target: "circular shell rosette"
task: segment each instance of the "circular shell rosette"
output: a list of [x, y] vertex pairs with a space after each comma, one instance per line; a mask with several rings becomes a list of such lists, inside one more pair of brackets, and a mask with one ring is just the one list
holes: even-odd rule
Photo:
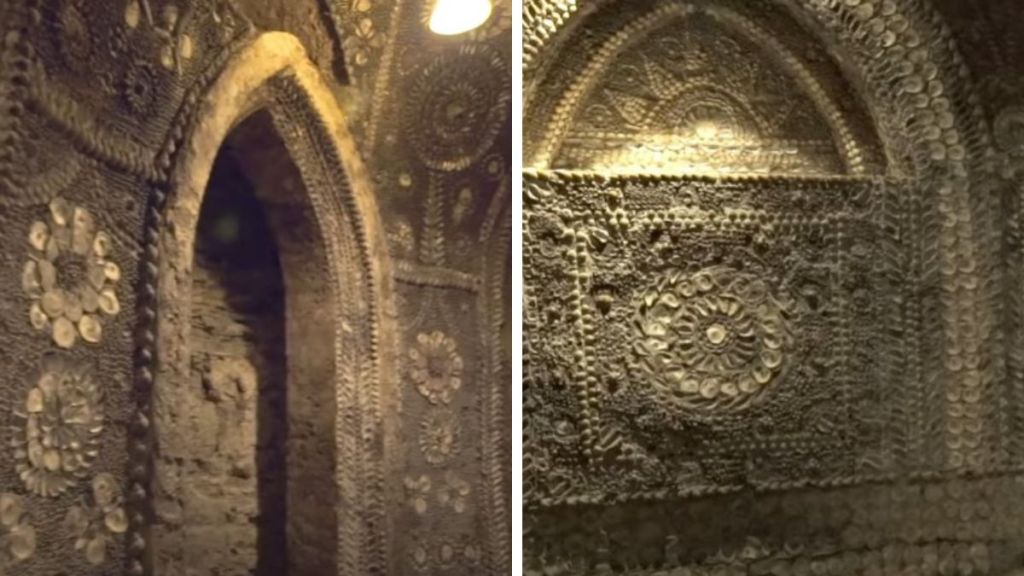
[[790, 326], [791, 306], [785, 297], [773, 293], [765, 280], [753, 274], [724, 266], [716, 266], [690, 274], [674, 272], [665, 275], [642, 295], [635, 318], [635, 358], [643, 378], [661, 395], [684, 407], [719, 410], [741, 409], [760, 398], [784, 370], [793, 342]]
[[67, 491], [91, 470], [99, 449], [99, 438], [104, 426], [104, 420], [101, 391], [87, 368], [64, 361], [52, 360], [46, 362], [38, 378], [26, 395], [23, 404], [15, 410], [15, 419], [21, 422], [13, 430], [12, 443], [15, 450], [15, 465], [17, 473], [28, 491], [38, 496], [55, 497]]
[[111, 239], [107, 233], [98, 229], [94, 217], [86, 208], [74, 207], [59, 196], [49, 204], [49, 217], [32, 223], [28, 237], [30, 252], [22, 272], [22, 283], [25, 293], [30, 297], [29, 320], [36, 329], [47, 332], [58, 347], [67, 349], [73, 347], [79, 339], [95, 344], [102, 339], [104, 319], [115, 315], [121, 310], [115, 287], [121, 276], [120, 267], [110, 259]]
[[458, 347], [454, 339], [439, 331], [418, 334], [415, 343], [409, 351], [410, 375], [418, 391], [432, 404], [449, 404], [457, 391], [462, 387], [463, 360], [458, 351]]
[[75, 549], [81, 551], [91, 565], [101, 565], [107, 558], [108, 548], [128, 530], [128, 519], [124, 508], [122, 491], [113, 475], [106, 473], [102, 473], [93, 478], [91, 494], [82, 497], [67, 512], [64, 522], [65, 527], [75, 540]]

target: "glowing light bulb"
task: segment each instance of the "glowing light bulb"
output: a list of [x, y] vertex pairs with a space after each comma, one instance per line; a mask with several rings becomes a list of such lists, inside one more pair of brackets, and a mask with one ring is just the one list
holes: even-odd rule
[[432, 11], [429, 22], [430, 31], [442, 35], [455, 35], [464, 33], [479, 27], [490, 17], [492, 6], [490, 0], [437, 0]]

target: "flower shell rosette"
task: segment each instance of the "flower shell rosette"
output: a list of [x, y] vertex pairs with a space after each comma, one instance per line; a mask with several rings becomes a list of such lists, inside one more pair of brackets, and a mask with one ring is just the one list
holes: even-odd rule
[[760, 396], [784, 369], [786, 355], [794, 343], [790, 327], [792, 311], [787, 299], [774, 295], [762, 278], [724, 266], [717, 266], [688, 275], [677, 272], [670, 273], [645, 292], [639, 304], [635, 327], [638, 337], [634, 344], [634, 350], [641, 372], [653, 387], [679, 404], [687, 407], [725, 409], [742, 408]]
[[108, 546], [128, 530], [128, 520], [123, 504], [122, 492], [114, 477], [108, 473], [101, 473], [93, 479], [90, 497], [82, 497], [77, 504], [70, 508], [65, 518], [65, 526], [75, 539], [75, 549], [83, 552], [88, 562], [93, 565], [100, 565], [106, 560]]
[[106, 232], [98, 230], [95, 220], [88, 210], [70, 205], [65, 199], [57, 197], [49, 205], [49, 218], [32, 223], [29, 233], [30, 256], [23, 269], [22, 278], [23, 289], [31, 299], [29, 318], [35, 329], [47, 331], [60, 348], [71, 348], [80, 338], [90, 343], [99, 343], [103, 332], [103, 318], [116, 315], [121, 308], [114, 288], [121, 276], [120, 268], [110, 258], [112, 240]]
[[422, 475], [417, 478], [408, 477], [404, 479], [404, 485], [409, 499], [409, 503], [414, 510], [420, 515], [424, 515], [428, 509], [428, 497], [430, 493], [432, 485], [429, 476]]
[[0, 498], [0, 576], [11, 575], [18, 573], [12, 570], [13, 565], [28, 559], [35, 553], [37, 541], [35, 528], [29, 523], [24, 500], [22, 496], [11, 493], [1, 493]]
[[421, 425], [419, 441], [421, 450], [427, 462], [433, 465], [442, 465], [449, 461], [458, 448], [458, 437], [460, 433], [459, 426], [454, 414], [447, 410], [435, 410], [426, 416]]
[[445, 472], [445, 481], [439, 488], [437, 492], [438, 501], [442, 507], [450, 507], [455, 513], [460, 514], [466, 511], [468, 504], [468, 500], [471, 490], [470, 484], [450, 470]]
[[12, 443], [15, 450], [16, 471], [27, 489], [36, 496], [55, 497], [65, 492], [89, 472], [98, 453], [99, 436], [103, 429], [104, 421], [101, 392], [88, 370], [63, 361], [51, 360], [46, 363], [36, 383], [28, 392], [22, 406], [15, 410], [15, 416], [22, 424], [14, 428]]
[[410, 370], [411, 376], [418, 390], [431, 404], [449, 404], [453, 396], [461, 387], [462, 382], [463, 360], [459, 354], [455, 341], [439, 330], [429, 334], [421, 333], [417, 336], [416, 343], [409, 353], [411, 367]]

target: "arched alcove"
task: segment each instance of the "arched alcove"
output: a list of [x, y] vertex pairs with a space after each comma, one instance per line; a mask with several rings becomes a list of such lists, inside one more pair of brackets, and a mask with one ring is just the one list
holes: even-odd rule
[[560, 58], [582, 68], [575, 76], [560, 68], [542, 85], [532, 113], [539, 119], [549, 115], [551, 120], [538, 134], [538, 144], [527, 145], [531, 165], [621, 173], [716, 174], [861, 174], [882, 171], [880, 147], [871, 132], [869, 116], [857, 100], [844, 97], [851, 88], [829, 60], [810, 60], [800, 54], [823, 49], [782, 15], [770, 13], [759, 20], [730, 4], [665, 2], [630, 10], [597, 13], [588, 24], [589, 36], [596, 49], [573, 48]]
[[567, 42], [562, 50], [547, 54], [547, 66], [536, 72], [527, 100], [525, 159], [528, 166], [539, 168], [595, 170], [618, 173], [707, 174], [781, 174], [802, 175], [879, 173], [885, 170], [885, 159], [868, 111], [860, 100], [848, 96], [855, 89], [832, 60], [808, 55], [826, 51], [817, 38], [806, 32], [781, 9], [759, 6], [755, 13], [742, 3], [686, 2], [642, 2], [616, 9], [594, 10], [586, 20], [586, 42]]
[[[1016, 440], [998, 420], [1013, 421], [1021, 413], [1003, 373], [998, 322], [1002, 272], [992, 266], [999, 252], [993, 198], [982, 189], [986, 137], [969, 81], [948, 31], [926, 2], [904, 1], [599, 0], [589, 3], [527, 0], [524, 60], [524, 433], [525, 569], [538, 573], [797, 572], [843, 555], [839, 573], [870, 571], [874, 554], [907, 546], [906, 568], [932, 574], [936, 569], [913, 554], [931, 550], [962, 529], [955, 518], [922, 523], [916, 512], [938, 500], [970, 508], [989, 490], [1012, 502], [1017, 479], [977, 480], [1016, 469]], [[983, 529], [1006, 541], [976, 550], [977, 565], [1003, 572], [1021, 552], [1016, 530], [985, 520]], [[792, 164], [768, 162], [782, 143]], [[768, 85], [749, 70], [751, 65], [772, 71]], [[864, 509], [886, 510], [886, 519], [874, 521]], [[786, 120], [796, 108], [808, 123]]]
[[[925, 296], [919, 312], [921, 349], [926, 351], [924, 365], [915, 369], [931, 387], [949, 386], [956, 397], [962, 387], [977, 388], [976, 381], [1001, 379], [1005, 352], [993, 304], [1006, 289], [996, 257], [1000, 224], [993, 216], [999, 212], [993, 196], [978, 189], [991, 143], [974, 87], [949, 28], [932, 5], [912, 0], [821, 2], [806, 0], [750, 2], [692, 0], [688, 2], [598, 0], [585, 6], [574, 2], [529, 0], [524, 10], [524, 165], [539, 169], [552, 168], [554, 146], [574, 117], [554, 113], [558, 101], [583, 98], [586, 90], [571, 90], [590, 58], [602, 59], [633, 40], [633, 30], [623, 27], [635, 15], [685, 5], [751, 15], [756, 27], [773, 31], [761, 46], [779, 41], [792, 46], [791, 39], [803, 37], [811, 44], [789, 53], [816, 64], [810, 68], [820, 74], [822, 63], [838, 71], [841, 88], [830, 98], [842, 112], [853, 103], [853, 141], [877, 142], [884, 170], [867, 170], [903, 180], [914, 205], [914, 221], [920, 236], [914, 258], [926, 264], [918, 271]], [[936, 460], [944, 460], [941, 434], [933, 434], [931, 450]], [[962, 469], [967, 465], [961, 452], [942, 465]], [[985, 269], [988, 281], [975, 276]], [[772, 21], [783, 22], [782, 28], [772, 26]], [[970, 359], [959, 358], [965, 348]]]
[[[287, 521], [287, 372], [284, 326], [285, 316], [283, 280], [277, 247], [260, 204], [236, 159], [226, 145], [218, 154], [200, 213], [194, 259], [190, 348], [190, 404], [179, 404], [173, 421], [162, 423], [162, 430], [179, 427], [188, 430], [189, 456], [177, 471], [191, 489], [173, 497], [174, 504], [181, 507], [186, 546], [216, 569], [270, 574], [268, 562], [278, 560], [276, 571], [285, 574], [287, 555], [285, 528]], [[223, 539], [228, 533], [234, 554], [224, 555]], [[205, 531], [215, 532], [221, 538], [213, 539]], [[202, 507], [205, 513], [199, 519], [196, 509]]]

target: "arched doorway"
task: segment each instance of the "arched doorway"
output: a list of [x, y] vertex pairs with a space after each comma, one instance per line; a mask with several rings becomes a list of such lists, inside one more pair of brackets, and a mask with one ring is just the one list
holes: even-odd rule
[[322, 384], [334, 380], [332, 340], [334, 313], [327, 278], [320, 272], [327, 267], [323, 245], [302, 178], [266, 111], [258, 111], [233, 130], [218, 152], [199, 214], [193, 259], [190, 330], [188, 342], [189, 378], [172, 393], [175, 399], [157, 421], [161, 434], [160, 478], [175, 477], [176, 483], [161, 483], [155, 495], [157, 511], [169, 511], [161, 539], [181, 541], [183, 555], [158, 556], [157, 573], [194, 564], [229, 574], [283, 575], [288, 574], [326, 575], [335, 573], [336, 506], [333, 389]]
[[148, 503], [152, 519], [138, 525], [144, 539], [143, 568], [149, 574], [182, 574], [216, 567], [223, 574], [318, 575], [379, 572], [386, 561], [381, 472], [387, 443], [379, 412], [383, 362], [379, 342], [391, 337], [380, 321], [380, 304], [387, 299], [385, 251], [376, 209], [362, 165], [331, 94], [293, 36], [266, 33], [235, 56], [208, 91], [177, 159], [161, 227], [156, 294], [157, 339], [152, 407], [153, 450], [145, 462], [152, 471]]

